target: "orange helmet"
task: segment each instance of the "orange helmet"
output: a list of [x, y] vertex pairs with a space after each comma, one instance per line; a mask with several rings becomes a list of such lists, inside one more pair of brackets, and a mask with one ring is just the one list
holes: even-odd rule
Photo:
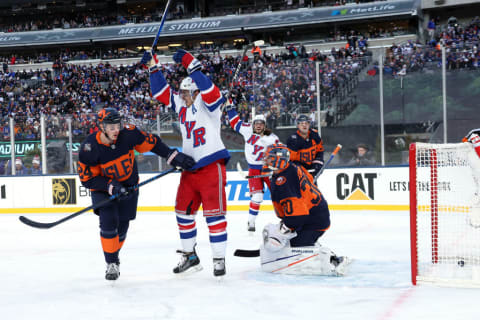
[[288, 163], [290, 159], [290, 152], [288, 148], [284, 145], [280, 143], [279, 143], [268, 146], [265, 152], [264, 159], [263, 159], [266, 166], [267, 166], [272, 170], [281, 170], [287, 167]]

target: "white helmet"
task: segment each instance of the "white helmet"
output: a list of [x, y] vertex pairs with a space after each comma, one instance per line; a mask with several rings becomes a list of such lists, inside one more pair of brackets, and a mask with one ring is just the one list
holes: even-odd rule
[[253, 119], [253, 123], [254, 125], [256, 121], [260, 121], [264, 123], [265, 125], [266, 121], [265, 116], [261, 114], [257, 114], [259, 115], [255, 115], [255, 117]]
[[192, 95], [194, 91], [199, 90], [197, 86], [191, 77], [186, 77], [181, 81], [180, 86], [180, 90], [188, 90]]

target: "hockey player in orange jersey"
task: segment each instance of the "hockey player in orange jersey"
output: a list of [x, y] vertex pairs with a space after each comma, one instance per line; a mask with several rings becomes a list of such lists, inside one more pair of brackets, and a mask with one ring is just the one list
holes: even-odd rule
[[275, 144], [268, 147], [265, 152], [264, 163], [274, 172], [271, 181], [271, 195], [276, 215], [282, 220], [279, 224], [268, 224], [263, 231], [263, 244], [260, 250], [262, 269], [267, 272], [296, 274], [333, 275], [344, 275], [346, 267], [350, 261], [347, 257], [338, 257], [329, 249], [316, 242], [330, 226], [330, 215], [327, 203], [317, 186], [313, 183], [313, 179], [306, 169], [290, 161], [290, 153], [288, 148], [281, 144]]
[[118, 198], [95, 210], [100, 220], [100, 235], [107, 268], [105, 276], [107, 280], [115, 280], [120, 276], [119, 265], [119, 252], [124, 243], [129, 226], [129, 222], [136, 217], [138, 190], [131, 188], [137, 184], [139, 179], [137, 166], [134, 155], [134, 151], [143, 152], [151, 151], [160, 156], [166, 158], [168, 164], [188, 170], [195, 165], [194, 159], [189, 156], [168, 147], [158, 136], [146, 133], [131, 125], [126, 125], [122, 129], [120, 115], [116, 109], [112, 108], [101, 109], [97, 116], [99, 131], [88, 136], [81, 146], [79, 151], [78, 172], [82, 185], [91, 190], [91, 198], [94, 205], [107, 199], [112, 195], [116, 194]]

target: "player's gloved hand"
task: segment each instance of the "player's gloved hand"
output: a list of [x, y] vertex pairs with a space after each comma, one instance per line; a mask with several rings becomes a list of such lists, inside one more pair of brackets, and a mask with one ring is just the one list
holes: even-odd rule
[[473, 133], [468, 137], [468, 141], [475, 147], [479, 147], [480, 145], [480, 136], [478, 134], [474, 133]]
[[196, 71], [201, 70], [202, 66], [199, 60], [194, 57], [193, 55], [186, 51], [182, 49], [179, 49], [173, 56], [173, 60], [177, 63], [181, 63], [186, 70], [187, 70], [188, 74], [190, 74]]
[[275, 252], [280, 250], [289, 244], [289, 240], [297, 236], [296, 232], [286, 226], [282, 221], [279, 225], [270, 224], [264, 227], [263, 234], [264, 246], [267, 250]]
[[126, 187], [122, 185], [122, 183], [114, 179], [108, 184], [108, 193], [111, 195], [116, 195], [117, 199], [123, 200], [127, 200], [128, 199], [133, 195], [133, 191]]
[[140, 62], [144, 68], [149, 70], [151, 74], [159, 70], [157, 65], [158, 61], [157, 56], [155, 55], [152, 56], [152, 54], [149, 50], [145, 51], [142, 58]]
[[167, 158], [167, 164], [187, 170], [191, 169], [196, 163], [196, 162], [192, 157], [185, 154], [173, 148]]
[[314, 169], [314, 173], [313, 171], [312, 175], [314, 177], [319, 173], [323, 166], [323, 161], [319, 160], [314, 160], [312, 163], [312, 168]]
[[225, 110], [228, 114], [229, 111], [236, 111], [233, 103], [233, 99], [232, 98], [227, 96], [225, 100], [226, 100], [224, 104], [224, 112]]

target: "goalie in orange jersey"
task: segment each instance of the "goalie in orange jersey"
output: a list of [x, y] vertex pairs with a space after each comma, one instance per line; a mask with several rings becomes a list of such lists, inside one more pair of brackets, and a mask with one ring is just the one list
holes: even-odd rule
[[122, 129], [120, 115], [115, 108], [101, 109], [97, 116], [99, 131], [88, 136], [81, 146], [79, 151], [78, 172], [82, 185], [91, 190], [92, 201], [94, 205], [106, 200], [113, 195], [117, 195], [116, 199], [95, 210], [100, 220], [100, 235], [107, 268], [105, 276], [107, 280], [115, 280], [120, 276], [119, 265], [119, 252], [125, 240], [130, 220], [135, 219], [136, 215], [138, 195], [138, 189], [132, 188], [138, 184], [139, 176], [134, 154], [134, 150], [143, 153], [149, 151], [167, 159], [168, 164], [188, 170], [195, 165], [194, 159], [189, 156], [168, 147], [158, 136], [146, 133], [131, 125], [125, 125]]
[[297, 274], [340, 275], [344, 274], [345, 268], [349, 263], [349, 259], [345, 257], [338, 257], [329, 249], [318, 244], [317, 241], [330, 226], [330, 215], [327, 202], [314, 182], [312, 177], [305, 168], [290, 161], [290, 150], [283, 144], [273, 144], [266, 149], [264, 159], [265, 165], [274, 172], [271, 179], [271, 195], [276, 215], [282, 220], [279, 224], [268, 224], [263, 231], [263, 244], [260, 250], [262, 269], [269, 272]]

